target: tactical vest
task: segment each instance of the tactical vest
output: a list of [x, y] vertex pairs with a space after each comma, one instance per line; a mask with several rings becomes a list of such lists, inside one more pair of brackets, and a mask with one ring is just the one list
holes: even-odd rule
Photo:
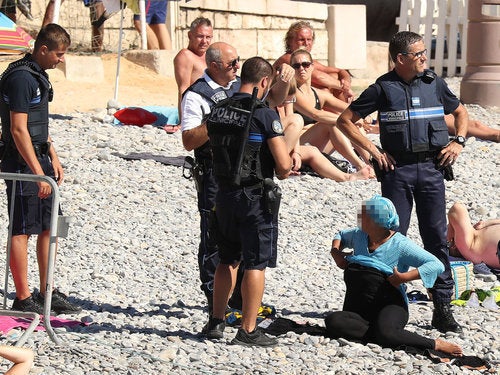
[[[241, 82], [240, 77], [237, 77], [235, 82], [232, 83], [229, 89], [225, 89], [221, 87], [214, 89], [209, 85], [205, 79], [201, 78], [196, 81], [185, 91], [183, 95], [188, 91], [192, 91], [200, 95], [209, 102], [210, 107], [230, 97], [240, 90]], [[199, 147], [194, 150], [194, 155], [197, 160], [207, 160], [211, 159], [210, 149], [208, 140], [206, 143]]]
[[438, 97], [435, 73], [427, 69], [423, 75], [417, 77], [408, 85], [394, 78], [396, 73], [390, 72], [379, 78], [376, 82], [381, 88], [387, 99], [385, 106], [379, 108], [380, 136], [382, 148], [390, 153], [421, 152], [438, 150], [448, 143], [448, 132], [444, 118], [444, 108]]
[[[249, 130], [252, 119], [252, 107], [253, 101], [251, 97], [237, 98], [229, 98], [213, 106], [206, 122], [212, 154], [213, 166], [213, 172], [220, 185], [233, 187], [254, 185], [263, 180], [265, 176], [262, 169], [261, 150], [262, 142], [255, 142], [249, 141]], [[266, 107], [262, 102], [257, 101], [254, 108], [261, 108]]]
[[0, 78], [0, 113], [2, 125], [2, 140], [9, 148], [15, 148], [14, 142], [11, 135], [10, 129], [11, 125], [10, 120], [10, 109], [8, 104], [4, 99], [3, 87], [7, 78], [14, 72], [24, 70], [32, 74], [38, 81], [40, 86], [41, 98], [40, 103], [34, 105], [30, 105], [28, 116], [28, 129], [33, 144], [42, 144], [47, 142], [48, 138], [48, 103], [52, 101], [53, 91], [47, 75], [40, 67], [31, 60], [30, 55], [26, 55], [23, 59], [14, 62], [9, 65]]

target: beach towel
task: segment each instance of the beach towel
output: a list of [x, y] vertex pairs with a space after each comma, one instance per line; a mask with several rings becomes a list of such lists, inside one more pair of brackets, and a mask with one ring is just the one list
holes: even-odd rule
[[166, 165], [177, 166], [183, 166], [185, 157], [183, 156], [173, 156], [175, 157], [159, 155], [154, 155], [150, 153], [135, 153], [123, 154], [115, 152], [111, 154], [127, 160], [153, 160], [161, 163]]
[[[27, 329], [31, 323], [32, 320], [30, 318], [26, 318], [9, 316], [0, 316], [0, 331], [2, 334], [6, 334], [12, 329], [16, 328]], [[54, 328], [65, 327], [69, 327], [82, 326], [87, 325], [80, 321], [70, 320], [54, 317], [50, 317], [51, 326]], [[45, 331], [45, 329], [42, 320], [35, 329], [37, 331]]]
[[[157, 106], [141, 106], [139, 107], [125, 107], [116, 112], [114, 116], [115, 118], [114, 123], [115, 125], [126, 124], [131, 124], [131, 121], [140, 122], [144, 125], [149, 124], [159, 127], [163, 127], [167, 126], [172, 127], [178, 125], [180, 121], [177, 107]], [[126, 116], [121, 113], [117, 116], [117, 114], [122, 111], [125, 112]], [[143, 119], [147, 115], [147, 122]], [[136, 123], [133, 125], [140, 125]]]

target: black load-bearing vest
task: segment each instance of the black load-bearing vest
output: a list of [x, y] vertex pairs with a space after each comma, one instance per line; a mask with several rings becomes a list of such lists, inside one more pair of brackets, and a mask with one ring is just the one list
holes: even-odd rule
[[435, 73], [427, 69], [423, 74], [418, 76], [409, 84], [402, 82], [394, 71], [385, 74], [376, 81], [384, 93], [387, 99], [386, 104], [379, 109], [380, 131], [380, 137], [382, 148], [390, 153], [399, 153], [433, 151], [438, 150], [448, 143], [448, 132], [444, 118], [444, 108], [438, 97]]
[[265, 178], [262, 167], [261, 152], [262, 142], [248, 142], [250, 128], [254, 109], [267, 107], [263, 103], [250, 97], [236, 98], [232, 97], [222, 101], [212, 107], [211, 112], [206, 122], [210, 145], [212, 150], [213, 172], [218, 182], [224, 186], [248, 186], [259, 183]]
[[[218, 87], [214, 89], [210, 86], [204, 78], [200, 78], [191, 85], [183, 94], [183, 97], [187, 91], [192, 91], [198, 94], [207, 100], [210, 106], [210, 107], [230, 97], [240, 89], [241, 83], [240, 77], [237, 77], [235, 82], [233, 82], [229, 88], [225, 89], [222, 87]], [[193, 151], [197, 160], [203, 159], [207, 160], [211, 159], [209, 143], [207, 140], [207, 142]]]
[[10, 117], [10, 109], [8, 103], [5, 102], [3, 89], [7, 78], [14, 72], [24, 70], [32, 74], [38, 81], [40, 85], [41, 99], [39, 103], [30, 106], [28, 117], [28, 129], [33, 144], [42, 144], [47, 142], [48, 138], [48, 103], [52, 101], [53, 93], [52, 87], [49, 81], [47, 73], [31, 60], [31, 55], [27, 54], [23, 59], [14, 62], [9, 65], [0, 78], [0, 114], [2, 125], [2, 141], [9, 147], [13, 148], [15, 147], [10, 130], [11, 126]]

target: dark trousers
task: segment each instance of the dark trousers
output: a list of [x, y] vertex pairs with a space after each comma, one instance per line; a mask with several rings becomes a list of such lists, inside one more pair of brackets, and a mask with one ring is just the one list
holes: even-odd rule
[[344, 280], [346, 284], [346, 293], [344, 302], [343, 311], [336, 311], [329, 314], [325, 319], [325, 325], [329, 337], [336, 338], [344, 338], [362, 343], [373, 342], [385, 347], [396, 348], [403, 345], [424, 349], [434, 349], [434, 340], [419, 335], [405, 329], [409, 317], [408, 308], [399, 289], [392, 286], [386, 279], [386, 275], [382, 272], [373, 268], [350, 263], [344, 273]]
[[433, 160], [405, 164], [398, 164], [393, 171], [386, 173], [383, 177], [381, 185], [382, 195], [394, 202], [400, 221], [399, 232], [406, 235], [410, 222], [412, 207], [415, 200], [419, 229], [424, 249], [436, 256], [444, 265], [445, 271], [438, 276], [431, 291], [434, 303], [448, 303], [451, 299], [454, 282], [452, 278], [446, 243], [446, 235], [447, 229], [445, 191], [443, 173], [435, 168]]
[[213, 283], [216, 268], [219, 262], [218, 251], [215, 241], [210, 236], [209, 230], [215, 204], [215, 199], [217, 192], [217, 184], [210, 168], [206, 168], [199, 183], [198, 200], [198, 208], [200, 215], [200, 242], [198, 250], [198, 261], [201, 284], [201, 288], [207, 296], [212, 295], [213, 291]]
[[[210, 235], [214, 214], [215, 201], [218, 189], [218, 186], [210, 168], [205, 168], [199, 184], [198, 199], [198, 208], [200, 215], [200, 241], [198, 251], [198, 262], [201, 288], [207, 297], [211, 300], [213, 293], [214, 278], [216, 269], [219, 262], [218, 247], [213, 236]], [[243, 273], [243, 268], [239, 269], [237, 283], [231, 301], [231, 306], [237, 308], [241, 306], [241, 284]]]

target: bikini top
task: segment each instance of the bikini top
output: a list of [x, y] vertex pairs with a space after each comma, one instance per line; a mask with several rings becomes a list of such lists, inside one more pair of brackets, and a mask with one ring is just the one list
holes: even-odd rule
[[[304, 121], [304, 125], [307, 125], [312, 124], [317, 122], [316, 120], [312, 118], [297, 111], [293, 111], [296, 113], [302, 116], [302, 117]], [[321, 109], [321, 106], [320, 101], [315, 89], [313, 88], [311, 88], [312, 91], [315, 97], [315, 109]]]

